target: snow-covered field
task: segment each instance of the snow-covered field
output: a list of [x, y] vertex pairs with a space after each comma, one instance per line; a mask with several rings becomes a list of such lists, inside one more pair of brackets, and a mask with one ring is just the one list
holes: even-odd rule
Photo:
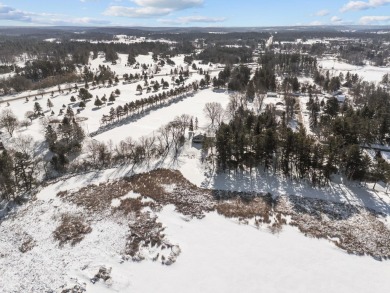
[[[170, 266], [163, 266], [158, 262], [153, 262], [148, 258], [140, 263], [122, 260], [121, 254], [126, 241], [127, 228], [126, 223], [114, 218], [97, 218], [92, 224], [92, 232], [86, 235], [84, 239], [73, 247], [67, 244], [60, 248], [51, 233], [57, 226], [62, 213], [82, 213], [81, 209], [59, 199], [55, 195], [59, 191], [78, 189], [88, 184], [97, 184], [111, 178], [114, 170], [80, 175], [51, 185], [43, 189], [37, 196], [37, 200], [20, 208], [18, 217], [9, 219], [0, 225], [0, 232], [8, 236], [0, 238], [0, 287], [3, 292], [61, 292], [61, 285], [68, 289], [77, 284], [87, 289], [87, 292], [179, 292], [257, 292], [261, 291], [272, 292], [367, 292], [372, 290], [380, 292], [390, 289], [390, 280], [388, 276], [390, 261], [378, 261], [373, 258], [350, 255], [336, 247], [327, 240], [320, 240], [306, 237], [295, 228], [286, 225], [280, 233], [274, 234], [265, 228], [239, 224], [236, 220], [225, 218], [213, 212], [208, 214], [202, 219], [190, 219], [175, 211], [173, 206], [168, 205], [155, 214], [166, 229], [164, 233], [171, 242], [180, 245], [181, 252], [175, 263]], [[90, 281], [102, 266], [111, 269], [111, 280], [106, 283], [100, 281], [94, 284]], [[27, 236], [33, 236], [36, 245], [29, 251], [22, 253], [18, 248]], [[28, 226], [24, 223], [35, 223]]]
[[[79, 175], [58, 181], [41, 189], [35, 198], [20, 208], [0, 225], [0, 245], [0, 291], [5, 293], [28, 292], [59, 292], [76, 284], [86, 288], [87, 292], [275, 292], [385, 292], [390, 290], [390, 261], [380, 261], [368, 256], [350, 255], [327, 240], [306, 237], [294, 227], [284, 226], [281, 233], [273, 233], [264, 227], [257, 228], [253, 225], [242, 225], [237, 220], [225, 218], [215, 212], [207, 213], [204, 219], [192, 219], [174, 210], [173, 205], [167, 205], [160, 211], [152, 212], [165, 227], [164, 233], [169, 241], [180, 246], [181, 252], [175, 263], [170, 266], [164, 266], [159, 262], [154, 262], [147, 256], [144, 262], [123, 261], [122, 257], [129, 230], [128, 223], [119, 217], [97, 215], [90, 219], [92, 231], [79, 243], [72, 247], [68, 243], [60, 248], [52, 233], [58, 227], [62, 213], [68, 213], [85, 216], [83, 209], [58, 197], [58, 191], [77, 190], [90, 184], [97, 184], [156, 168], [151, 164], [139, 167], [127, 166]], [[199, 147], [186, 142], [180, 156], [174, 160], [169, 157], [157, 166], [179, 170], [191, 183], [203, 188], [267, 193], [314, 198], [362, 206], [384, 213], [383, 221], [390, 229], [390, 197], [379, 183], [374, 191], [371, 184], [365, 187], [336, 176], [327, 188], [311, 188], [309, 183], [292, 181], [273, 174], [255, 171], [251, 174], [243, 172], [237, 175], [225, 173], [217, 174], [210, 166], [201, 162], [202, 152]], [[200, 132], [204, 130], [208, 122], [203, 113], [204, 105], [209, 102], [219, 102], [225, 109], [229, 100], [229, 93], [222, 91], [214, 91], [208, 87], [168, 105], [160, 107], [94, 136], [97, 141], [111, 141], [115, 144], [128, 137], [137, 138], [150, 135], [179, 115], [188, 114], [199, 119]], [[109, 109], [145, 97], [150, 94], [136, 95], [136, 86], [144, 83], [120, 84], [114, 86], [90, 89], [94, 98], [78, 116], [89, 118], [81, 124], [88, 134], [99, 130], [102, 114], [108, 114]], [[368, 80], [378, 81], [389, 69], [366, 67], [360, 68], [330, 60], [321, 60], [322, 67], [345, 72], [357, 73]], [[71, 93], [39, 96], [37, 100], [50, 116], [46, 104], [49, 97], [53, 103], [54, 117], [61, 118], [58, 114], [63, 105], [78, 108], [76, 103], [71, 105], [69, 97], [78, 95], [73, 89]], [[23, 119], [26, 111], [32, 111], [34, 102], [32, 98], [27, 102], [23, 99], [1, 104], [0, 109], [11, 108], [19, 119]], [[41, 143], [44, 139], [44, 131], [38, 118], [28, 128], [18, 130], [16, 135], [28, 134]], [[122, 92], [114, 104], [97, 108], [92, 104], [95, 97], [109, 96], [116, 88]], [[125, 73], [140, 73], [135, 69], [125, 66], [127, 55], [120, 54], [118, 64], [109, 66], [121, 77]], [[176, 65], [163, 67], [160, 75], [153, 79], [160, 81], [162, 77], [170, 82], [169, 70], [184, 65], [184, 55], [173, 58]], [[112, 269], [110, 283], [100, 281], [94, 284], [90, 281], [102, 266]], [[32, 249], [23, 253], [18, 248], [30, 237], [34, 238]], [[151, 54], [136, 57], [139, 63], [154, 64]], [[300, 106], [303, 111], [303, 123], [307, 126], [306, 97], [302, 97]], [[104, 58], [96, 58], [90, 65], [93, 70], [104, 64]], [[203, 77], [191, 70], [192, 74], [186, 83], [198, 80]], [[284, 101], [278, 98], [265, 100], [264, 105]], [[9, 137], [2, 135], [5, 144], [10, 143]], [[118, 207], [118, 200], [112, 203], [112, 208]]]
[[384, 74], [390, 73], [390, 67], [378, 67], [370, 65], [361, 66], [357, 66], [342, 62], [337, 60], [333, 58], [328, 58], [326, 59], [319, 59], [318, 65], [324, 70], [329, 70], [331, 75], [339, 75], [340, 71], [345, 75], [348, 71], [352, 74], [357, 74], [366, 81], [376, 83], [380, 82]]
[[[113, 40], [99, 40], [99, 41], [83, 39], [71, 39], [71, 41], [79, 42], [100, 43], [115, 43], [130, 44], [146, 42], [156, 42], [172, 44], [175, 43], [171, 41], [166, 39], [161, 38], [159, 39], [152, 39], [144, 37], [139, 37], [124, 35], [116, 35]], [[52, 42], [56, 39], [47, 39], [44, 41]]]

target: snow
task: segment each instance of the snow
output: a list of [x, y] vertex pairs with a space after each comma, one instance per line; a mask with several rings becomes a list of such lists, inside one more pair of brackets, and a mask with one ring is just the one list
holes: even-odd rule
[[[128, 166], [71, 176], [41, 188], [35, 199], [18, 208], [17, 213], [0, 223], [0, 238], [0, 291], [5, 293], [16, 292], [48, 292], [59, 289], [63, 284], [86, 283], [87, 292], [279, 292], [382, 292], [390, 289], [390, 261], [379, 262], [372, 258], [349, 255], [326, 240], [307, 238], [295, 228], [284, 225], [282, 233], [272, 234], [268, 229], [256, 228], [252, 225], [242, 225], [231, 219], [227, 219], [213, 212], [206, 215], [204, 219], [191, 219], [175, 212], [173, 206], [167, 206], [155, 214], [166, 228], [164, 232], [170, 240], [180, 246], [182, 252], [173, 265], [167, 266], [148, 260], [139, 263], [121, 260], [128, 233], [128, 224], [115, 217], [99, 217], [89, 219], [93, 231], [74, 247], [67, 245], [60, 249], [52, 234], [63, 213], [85, 215], [83, 210], [56, 197], [59, 191], [74, 191], [91, 184], [98, 184], [154, 168], [154, 164], [138, 167]], [[368, 207], [386, 214], [382, 221], [389, 227], [390, 197], [385, 192], [385, 188], [379, 184], [372, 191], [372, 185], [362, 186], [335, 175], [328, 187], [316, 188], [304, 181], [297, 182], [259, 169], [252, 172], [239, 172], [235, 175], [227, 173], [217, 174], [213, 166], [202, 162], [202, 151], [187, 141], [178, 159], [168, 158], [157, 166], [177, 169], [191, 182], [203, 188], [271, 193], [275, 196], [282, 195], [292, 195], [316, 198]], [[204, 130], [208, 123], [203, 113], [204, 105], [209, 102], [220, 102], [225, 109], [229, 100], [229, 93], [222, 91], [214, 91], [209, 88], [182, 98], [171, 104], [157, 108], [95, 136], [98, 141], [111, 141], [115, 144], [129, 136], [135, 139], [152, 134], [179, 115], [188, 114], [199, 119], [200, 132]], [[367, 66], [362, 68], [330, 60], [321, 60], [323, 68], [334, 67], [334, 71], [350, 71], [377, 81], [390, 69]], [[117, 88], [122, 92], [112, 107], [145, 97], [136, 95], [136, 83], [109, 87], [90, 89], [93, 96], [108, 95]], [[90, 101], [80, 115], [89, 119], [82, 123], [88, 134], [99, 129], [102, 114], [107, 114], [111, 105], [96, 109]], [[37, 118], [28, 129], [18, 130], [16, 135], [31, 134], [39, 143], [44, 141], [44, 132]], [[20, 119], [24, 119], [24, 113], [33, 108], [33, 98], [28, 103], [23, 99], [10, 102], [10, 107]], [[90, 279], [96, 274], [101, 266], [111, 268], [112, 284], [91, 283]], [[120, 76], [125, 73], [137, 73], [141, 71], [124, 65], [127, 60], [127, 54], [120, 54], [116, 65], [108, 65]], [[68, 105], [72, 95], [77, 96], [77, 92], [57, 94], [52, 99], [55, 118], [63, 104]], [[36, 241], [36, 247], [22, 255], [18, 248], [26, 232]], [[171, 59], [176, 63], [174, 67], [166, 65], [162, 70], [162, 76], [156, 77], [158, 81], [173, 68], [184, 66], [184, 54]], [[308, 97], [299, 97], [303, 123], [310, 134], [306, 105]], [[111, 208], [119, 207], [122, 200], [140, 198], [139, 194], [131, 192], [120, 198], [112, 200]], [[136, 56], [139, 63], [154, 64], [152, 54]], [[96, 71], [105, 62], [100, 57], [91, 61], [91, 68]], [[279, 97], [264, 99], [264, 105], [284, 101]], [[49, 95], [45, 95], [39, 102], [45, 110]], [[200, 75], [193, 73], [188, 82], [201, 79]], [[163, 186], [167, 192], [174, 190], [175, 185]], [[2, 135], [4, 143], [12, 143], [8, 136]], [[118, 36], [118, 41], [131, 40], [125, 36]], [[142, 202], [150, 202], [151, 198], [142, 198]], [[8, 106], [1, 104], [0, 111]], [[297, 127], [297, 120], [291, 125]]]
[[287, 227], [279, 234], [272, 234], [267, 231], [258, 230], [252, 226], [239, 225], [214, 213], [208, 214], [205, 219], [199, 220], [184, 221], [168, 207], [163, 210], [158, 218], [167, 226], [166, 233], [169, 238], [178, 241], [182, 249], [182, 253], [175, 264], [171, 267], [162, 269], [158, 264], [146, 262], [137, 265], [129, 264], [133, 282], [132, 287], [135, 292], [285, 292], [365, 292], [377, 290], [381, 291], [390, 288], [390, 282], [387, 277], [387, 271], [390, 267], [389, 263], [375, 261], [369, 258], [361, 258], [349, 255], [335, 248], [326, 241], [307, 238], [300, 234], [293, 228]]
[[[202, 220], [195, 219], [189, 220], [176, 212], [173, 206], [168, 206], [156, 215], [166, 228], [164, 233], [170, 239], [181, 246], [181, 254], [172, 266], [163, 266], [159, 263], [146, 260], [140, 263], [120, 260], [120, 252], [125, 243], [127, 229], [124, 225], [107, 219], [93, 223], [92, 232], [74, 247], [66, 245], [62, 248], [57, 247], [50, 233], [55, 227], [59, 213], [70, 209], [75, 212], [74, 207], [64, 205], [53, 207], [49, 201], [28, 205], [22, 219], [5, 221], [0, 227], [1, 232], [8, 231], [8, 237], [0, 239], [0, 249], [6, 255], [0, 258], [0, 287], [4, 293], [15, 292], [41, 292], [55, 290], [66, 284], [86, 284], [87, 292], [105, 293], [112, 292], [241, 292], [340, 292], [380, 292], [390, 288], [388, 273], [390, 269], [390, 261], [379, 262], [372, 258], [349, 255], [336, 247], [328, 241], [305, 237], [293, 227], [285, 226], [280, 234], [272, 234], [269, 230], [248, 225], [240, 225], [234, 220], [227, 219], [215, 213], [210, 213]], [[32, 250], [22, 254], [13, 245], [17, 238], [15, 231], [26, 230], [38, 243]], [[97, 272], [101, 266], [112, 268], [111, 274], [112, 280], [108, 285], [100, 281], [93, 285], [90, 280]], [[22, 223], [33, 221], [34, 225], [27, 227]]]
[[157, 42], [171, 44], [172, 44], [176, 43], [167, 39], [159, 38], [161, 39], [154, 39], [143, 37], [139, 37], [124, 35], [116, 35], [113, 40], [99, 40], [99, 41], [87, 39], [72, 39], [69, 41], [78, 42], [86, 42], [95, 44], [100, 43], [130, 44], [146, 42]]
[[58, 44], [59, 44], [62, 42], [56, 38], [49, 38], [47, 39], [43, 40], [47, 42], [54, 43], [54, 42]]
[[113, 207], [118, 207], [120, 206], [122, 201], [126, 199], [135, 199], [140, 197], [142, 195], [132, 192], [129, 193], [119, 198], [116, 198], [112, 200], [111, 205]]
[[378, 67], [370, 65], [361, 66], [357, 66], [336, 60], [335, 58], [327, 58], [318, 60], [318, 65], [324, 70], [329, 70], [332, 75], [339, 75], [340, 71], [345, 75], [348, 71], [352, 74], [357, 74], [365, 80], [371, 82], [378, 83], [382, 78], [384, 74], [390, 73], [390, 67]]
[[199, 121], [199, 126], [202, 128], [207, 126], [207, 121], [203, 113], [203, 110], [206, 103], [211, 102], [220, 102], [225, 109], [229, 101], [229, 95], [225, 92], [215, 92], [211, 89], [201, 90], [201, 91], [167, 107], [163, 107], [157, 110], [152, 111], [147, 115], [131, 123], [120, 126], [96, 136], [94, 138], [100, 141], [107, 141], [111, 140], [115, 145], [127, 137], [131, 137], [136, 140], [142, 136], [152, 135], [155, 132], [162, 126], [174, 120], [175, 117], [184, 114], [188, 114], [194, 117], [197, 117]]
[[[183, 114], [188, 114], [198, 117], [200, 126], [205, 126], [206, 122], [204, 117], [203, 110], [205, 103], [214, 101], [219, 102], [225, 107], [229, 98], [227, 93], [218, 93], [208, 89], [196, 93], [192, 96], [185, 98], [167, 106], [154, 110], [133, 122], [115, 128], [94, 138], [103, 141], [113, 140], [115, 144], [130, 136], [135, 139], [145, 135], [150, 135], [161, 126], [166, 124], [171, 121], [177, 116]], [[126, 103], [150, 96], [156, 94], [152, 92], [149, 94], [144, 93], [142, 96], [136, 94], [136, 88], [139, 83], [143, 86], [143, 82], [124, 84], [120, 83], [111, 87], [90, 87], [89, 91], [93, 96], [92, 100], [88, 102], [86, 107], [78, 116], [88, 118], [80, 124], [88, 134], [93, 133], [99, 129], [101, 125], [101, 119], [103, 114], [108, 114], [110, 108], [125, 104]], [[64, 109], [63, 105], [72, 107], [75, 113], [78, 108], [78, 102], [72, 104], [70, 101], [71, 96], [77, 97], [79, 92], [73, 89], [69, 94], [68, 90], [72, 85], [65, 84], [61, 86], [65, 93], [60, 93], [56, 92], [52, 98], [50, 94], [44, 94], [42, 99], [40, 94], [36, 91], [21, 93], [15, 95], [0, 98], [0, 102], [9, 100], [10, 105], [9, 107], [4, 103], [0, 104], [0, 111], [5, 108], [10, 108], [20, 120], [26, 119], [24, 116], [27, 111], [32, 111], [35, 102], [40, 103], [46, 115], [52, 118], [56, 118], [61, 120], [63, 116], [59, 114], [60, 109]], [[39, 142], [44, 142], [44, 129], [41, 124], [42, 117], [34, 120], [31, 126], [26, 129], [21, 129], [17, 130], [16, 135], [25, 134], [31, 135]], [[140, 73], [141, 69], [133, 69], [125, 65], [127, 58], [127, 54], [119, 54], [120, 60], [116, 65], [108, 65], [120, 76], [125, 73]], [[99, 109], [94, 106], [93, 101], [97, 95], [100, 99], [104, 94], [108, 98], [115, 89], [120, 89], [121, 95], [116, 100], [114, 104], [110, 104], [104, 105]], [[155, 75], [154, 81], [158, 81], [160, 84], [162, 78], [170, 82], [171, 76], [167, 75], [172, 67], [165, 65], [162, 69], [161, 75]], [[139, 55], [136, 60], [142, 64], [150, 62], [153, 65], [152, 54], [147, 55]], [[91, 70], [98, 70], [99, 65], [105, 65], [102, 58], [97, 58], [91, 61]], [[203, 77], [197, 73], [193, 72], [185, 83], [187, 84], [199, 80]], [[14, 98], [26, 95], [37, 95], [37, 101], [32, 96], [28, 102], [24, 99], [12, 100], [8, 98]], [[184, 66], [184, 56], [182, 55], [175, 58], [176, 66]], [[49, 110], [46, 105], [49, 97], [53, 104], [53, 108]], [[52, 91], [57, 91], [58, 87], [53, 87], [45, 90], [49, 93]], [[219, 69], [211, 73], [211, 77], [218, 73]], [[3, 137], [4, 142], [7, 143], [9, 137]], [[52, 116], [49, 114], [52, 110], [56, 113]]]

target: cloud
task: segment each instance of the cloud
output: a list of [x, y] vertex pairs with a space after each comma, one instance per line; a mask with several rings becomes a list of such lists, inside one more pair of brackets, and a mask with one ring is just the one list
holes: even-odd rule
[[107, 25], [111, 24], [111, 22], [106, 20], [96, 19], [87, 17], [84, 17], [80, 18], [74, 18], [63, 20], [65, 19], [50, 19], [44, 22], [44, 24], [59, 25]]
[[376, 8], [390, 3], [390, 0], [368, 0], [367, 2], [363, 1], [350, 1], [346, 4], [339, 10], [342, 12], [353, 11], [366, 10], [372, 8]]
[[310, 22], [309, 25], [312, 26], [318, 26], [323, 25], [323, 23], [319, 21], [312, 21], [314, 22]]
[[3, 20], [11, 20], [25, 22], [31, 22], [32, 20], [32, 16], [36, 15], [33, 13], [24, 12], [8, 6], [0, 4], [0, 19]]
[[173, 11], [172, 9], [166, 8], [145, 7], [137, 8], [132, 7], [114, 6], [110, 6], [104, 13], [104, 15], [121, 17], [140, 18], [146, 18], [151, 17], [162, 16], [167, 15]]
[[325, 9], [323, 10], [318, 11], [313, 15], [317, 16], [321, 16], [319, 17], [324, 16], [325, 16], [329, 14], [330, 12], [330, 11]]
[[390, 22], [390, 16], [364, 16], [359, 19], [359, 23], [363, 25], [374, 24], [374, 23], [379, 24], [384, 24]]
[[180, 17], [176, 19], [159, 19], [158, 21], [165, 24], [179, 24], [198, 23], [214, 23], [223, 22], [227, 19], [223, 17], [215, 17], [197, 16], [188, 16], [184, 17]]
[[33, 24], [46, 25], [106, 25], [110, 24], [110, 21], [95, 19], [86, 17], [80, 18], [75, 18], [53, 14], [41, 13], [37, 13], [19, 10], [12, 7], [6, 5], [0, 4], [0, 20], [6, 20]]
[[133, 0], [132, 2], [138, 6], [134, 7], [120, 6], [112, 5], [102, 14], [110, 16], [115, 16], [135, 18], [145, 18], [163, 16], [171, 14], [173, 12], [202, 6], [204, 1], [202, 0]]
[[134, 0], [132, 1], [138, 5], [138, 6], [145, 7], [165, 8], [169, 8], [175, 10], [181, 10], [196, 7], [202, 6], [202, 5], [204, 1], [202, 0]]
[[340, 17], [336, 16], [332, 16], [334, 17], [331, 17], [330, 21], [334, 24], [339, 24], [343, 22], [343, 21]]

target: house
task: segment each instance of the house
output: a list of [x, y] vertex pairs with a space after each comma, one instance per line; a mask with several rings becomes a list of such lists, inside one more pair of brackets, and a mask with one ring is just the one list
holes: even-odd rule
[[199, 144], [203, 143], [204, 139], [205, 139], [205, 135], [199, 134], [197, 135], [195, 135], [192, 140], [193, 143], [199, 143]]
[[338, 101], [340, 103], [344, 103], [346, 99], [346, 96], [341, 94], [340, 95], [336, 95], [335, 97]]

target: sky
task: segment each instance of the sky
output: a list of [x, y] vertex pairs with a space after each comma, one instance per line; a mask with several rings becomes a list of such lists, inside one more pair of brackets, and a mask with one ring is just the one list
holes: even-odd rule
[[231, 27], [291, 26], [300, 25], [390, 25], [390, 0], [364, 0], [358, 1], [338, 0], [191, 0], [0, 0], [0, 26], [51, 26], [56, 25], [79, 26], [146, 26], [157, 27], [170, 26]]

